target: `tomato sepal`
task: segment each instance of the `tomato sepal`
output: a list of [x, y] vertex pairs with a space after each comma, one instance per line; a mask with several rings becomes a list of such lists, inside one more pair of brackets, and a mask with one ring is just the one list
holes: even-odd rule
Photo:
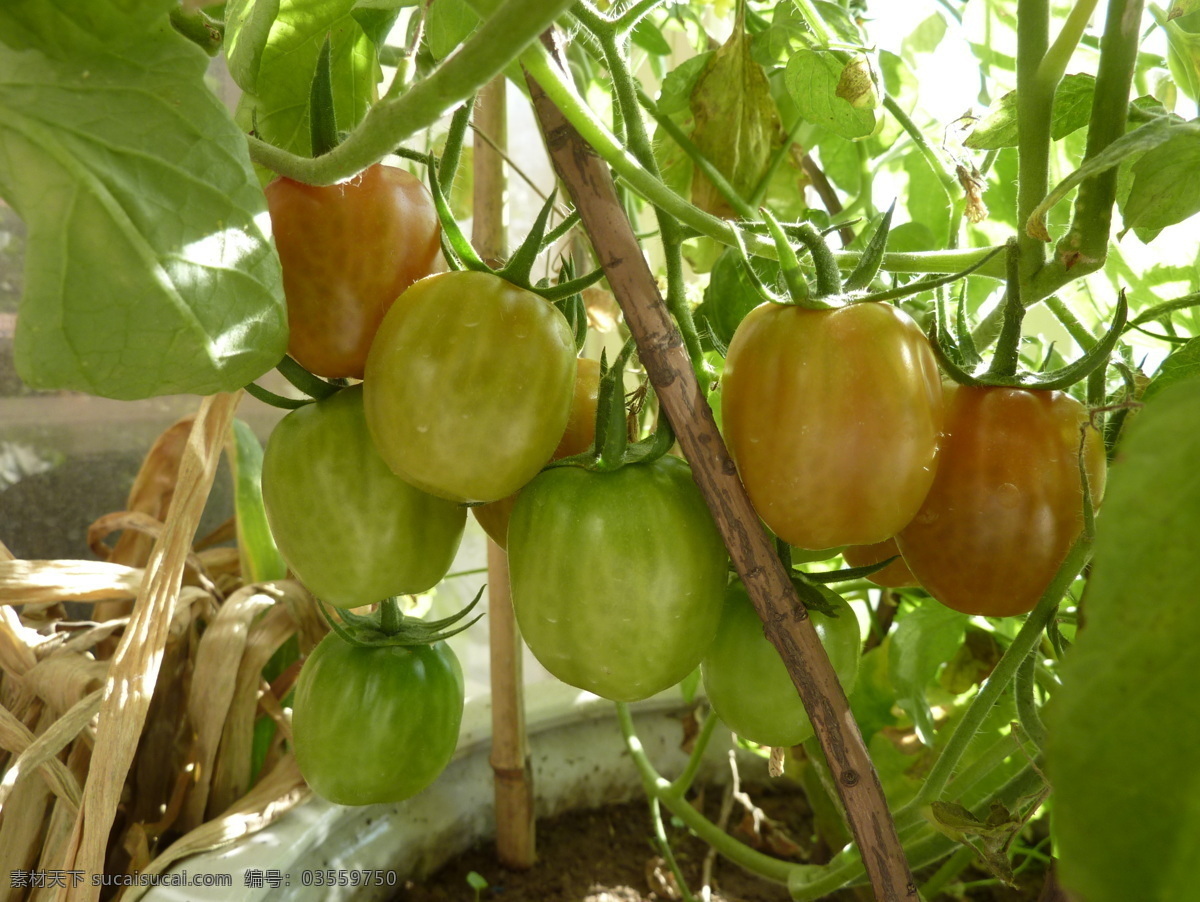
[[[384, 599], [377, 611], [370, 615], [360, 615], [345, 609], [339, 609], [339, 615], [346, 623], [339, 623], [322, 600], [318, 598], [318, 607], [331, 629], [347, 644], [361, 648], [408, 647], [432, 644], [443, 641], [468, 629], [482, 618], [482, 613], [463, 624], [461, 622], [479, 603], [486, 587], [481, 587], [472, 601], [462, 609], [448, 617], [431, 622], [399, 614], [395, 599]], [[398, 621], [393, 619], [398, 613]]]

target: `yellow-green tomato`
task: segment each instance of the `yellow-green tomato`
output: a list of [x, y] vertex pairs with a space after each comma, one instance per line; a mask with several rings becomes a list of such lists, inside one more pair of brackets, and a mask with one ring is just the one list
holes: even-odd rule
[[298, 679], [293, 707], [293, 747], [298, 766], [314, 792], [338, 804], [357, 805], [394, 802], [409, 798], [432, 783], [449, 763], [457, 743], [464, 703], [463, 677], [457, 657], [444, 642], [412, 647], [362, 647], [350, 645], [332, 632], [321, 641], [305, 661]]
[[[703, 684], [714, 711], [731, 730], [743, 738], [764, 746], [788, 747], [802, 743], [813, 735], [813, 728], [793, 683], [777, 650], [765, 636], [762, 622], [741, 582], [733, 582], [727, 594], [717, 636], [701, 665]], [[838, 617], [830, 617], [815, 610], [810, 612], [810, 617], [844, 690], [849, 693], [855, 681], [861, 652], [861, 638], [858, 620], [848, 603], [833, 592], [822, 589], [822, 593], [838, 613]]]
[[465, 526], [466, 508], [419, 490], [391, 472], [374, 447], [364, 418], [362, 386], [354, 386], [289, 413], [274, 429], [265, 449], [262, 473], [262, 491], [268, 522], [279, 550], [293, 572], [319, 599], [339, 607], [359, 607], [391, 596], [424, 592], [441, 580], [453, 561]]
[[615, 701], [635, 701], [672, 687], [695, 669], [716, 634], [727, 577], [727, 557], [721, 537], [685, 461], [668, 455], [649, 463], [630, 464], [611, 472], [593, 472], [573, 466], [545, 470], [519, 494], [509, 525], [508, 542], [512, 601], [523, 638], [542, 665], [561, 681]]
[[573, 332], [562, 313], [549, 302], [490, 273], [459, 271], [435, 275], [416, 282], [398, 298], [385, 316], [368, 355], [364, 380], [367, 422], [380, 454], [395, 473], [427, 492], [458, 502], [488, 502], [509, 496], [535, 476], [552, 455], [567, 425], [574, 392], [576, 360]]

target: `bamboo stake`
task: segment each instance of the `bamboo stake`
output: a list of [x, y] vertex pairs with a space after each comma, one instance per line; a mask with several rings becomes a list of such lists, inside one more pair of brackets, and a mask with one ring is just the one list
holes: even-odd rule
[[618, 200], [608, 166], [580, 136], [532, 78], [528, 77], [536, 112], [554, 165], [569, 191], [637, 345], [642, 362], [724, 538], [733, 561], [764, 624], [766, 634], [779, 651], [796, 686], [836, 778], [837, 786], [877, 900], [917, 899], [917, 892], [875, 771], [836, 675], [809, 619], [748, 498], [714, 422], [679, 333], [672, 322], [653, 275]]
[[[521, 642], [510, 599], [507, 554], [489, 539], [488, 544], [489, 629], [493, 741], [490, 761], [494, 774], [497, 857], [506, 867], [526, 870], [537, 860], [532, 777], [526, 739]], [[504, 152], [506, 145], [506, 84], [503, 76], [496, 77], [480, 92], [474, 114], [475, 131], [487, 139], [474, 141], [473, 243], [480, 256], [490, 264], [498, 262], [506, 253], [504, 214], [505, 198]]]

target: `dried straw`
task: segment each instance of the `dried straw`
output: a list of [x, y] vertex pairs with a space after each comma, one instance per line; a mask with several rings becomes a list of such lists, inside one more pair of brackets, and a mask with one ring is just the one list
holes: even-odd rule
[[[80, 807], [60, 868], [94, 874], [103, 872], [106, 847], [126, 777], [129, 772], [148, 711], [190, 547], [214, 477], [224, 439], [238, 400], [237, 394], [220, 394], [204, 399], [184, 449], [179, 477], [163, 534], [153, 547], [131, 621], [117, 648], [105, 686], [95, 749]], [[100, 888], [88, 884], [73, 890], [61, 889], [56, 897], [64, 901], [69, 896], [87, 902], [98, 898]]]

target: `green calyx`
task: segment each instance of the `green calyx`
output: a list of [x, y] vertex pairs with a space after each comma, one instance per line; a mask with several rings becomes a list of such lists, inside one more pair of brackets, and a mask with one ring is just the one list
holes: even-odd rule
[[[430, 187], [442, 229], [444, 255], [451, 269], [492, 273], [521, 288], [532, 292], [555, 304], [566, 302], [602, 278], [603, 272], [601, 268], [579, 278], [561, 280], [556, 284], [532, 283], [531, 276], [533, 266], [541, 254], [578, 222], [578, 214], [573, 212], [562, 224], [548, 232], [547, 226], [556, 201], [556, 192], [552, 192], [541, 209], [530, 231], [518, 248], [501, 268], [494, 269], [479, 257], [453, 215], [442, 186], [452, 184], [467, 120], [465, 115], [459, 127], [456, 114], [440, 164], [428, 167]], [[469, 105], [462, 108], [469, 111]]]
[[1010, 274], [1004, 308], [1004, 320], [992, 362], [986, 368], [966, 324], [964, 296], [959, 296], [956, 328], [953, 337], [944, 319], [944, 311], [939, 310], [930, 334], [933, 349], [944, 371], [958, 384], [969, 386], [996, 386], [1043, 390], [1063, 390], [1082, 381], [1107, 365], [1119, 339], [1126, 327], [1128, 307], [1124, 291], [1120, 292], [1110, 327], [1097, 343], [1074, 362], [1056, 370], [1037, 372], [1022, 371], [1018, 365], [1018, 349], [1021, 336], [1020, 326], [1024, 311], [1018, 284], [1015, 243], [1010, 243], [1009, 260]]
[[338, 618], [333, 617], [324, 602], [319, 601], [319, 607], [333, 631], [346, 643], [364, 648], [405, 647], [434, 644], [466, 630], [481, 618], [482, 613], [465, 623], [460, 623], [478, 605], [484, 590], [482, 586], [469, 605], [449, 617], [434, 621], [425, 621], [418, 618], [407, 617], [401, 612], [396, 597], [384, 599], [373, 614], [360, 615], [345, 609], [338, 609]]
[[601, 375], [596, 408], [595, 437], [592, 447], [588, 451], [551, 462], [545, 469], [567, 466], [576, 466], [595, 472], [611, 472], [629, 464], [653, 462], [668, 452], [675, 442], [675, 435], [664, 414], [660, 411], [656, 429], [650, 436], [639, 441], [630, 441], [623, 380], [625, 368], [635, 348], [634, 340], [629, 338], [611, 367], [604, 352], [601, 356]]

